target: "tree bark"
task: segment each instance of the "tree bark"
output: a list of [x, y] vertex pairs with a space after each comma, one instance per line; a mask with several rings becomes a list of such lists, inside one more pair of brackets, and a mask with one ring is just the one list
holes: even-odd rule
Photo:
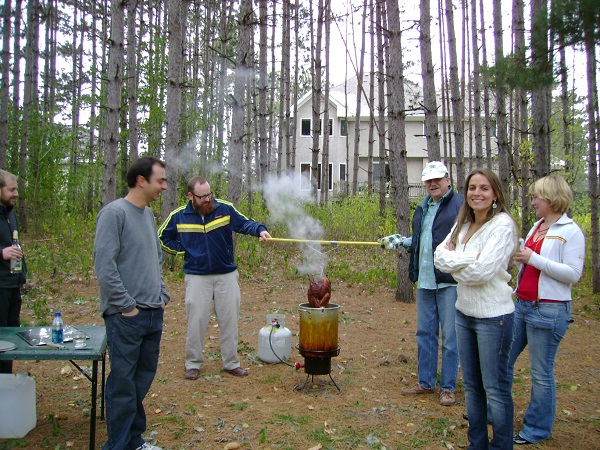
[[114, 200], [116, 196], [117, 158], [119, 139], [119, 121], [121, 106], [121, 95], [123, 83], [122, 74], [124, 62], [124, 49], [123, 45], [124, 33], [124, 3], [120, 0], [111, 0], [111, 23], [108, 55], [107, 110], [106, 135], [103, 144], [104, 167], [102, 201], [103, 206]]
[[359, 163], [360, 141], [361, 134], [360, 129], [361, 123], [360, 118], [361, 114], [362, 96], [363, 88], [364, 66], [365, 42], [365, 33], [366, 19], [365, 21], [367, 1], [363, 0], [363, 16], [361, 34], [361, 45], [358, 66], [356, 72], [357, 82], [355, 120], [353, 159], [353, 179], [352, 183], [353, 189], [353, 195], [358, 195], [358, 181]]
[[[510, 199], [510, 169], [508, 153], [508, 143], [506, 117], [506, 93], [505, 82], [498, 73], [498, 79], [496, 83], [496, 105], [497, 109], [496, 114], [497, 132], [498, 170], [498, 174], [504, 188], [506, 198]], [[496, 65], [504, 60], [502, 15], [501, 0], [493, 0], [494, 14], [493, 13], [494, 31], [495, 59]]]
[[[312, 72], [312, 140], [311, 181], [311, 193], [314, 199], [317, 199], [318, 177], [318, 160], [320, 151], [319, 146], [319, 140], [322, 128], [321, 121], [321, 111], [322, 81], [322, 72], [321, 53], [322, 41], [323, 15], [324, 11], [323, 4], [323, 0], [318, 0], [318, 7], [316, 23], [316, 39], [313, 40], [314, 31], [311, 26], [311, 34], [312, 52], [311, 64]], [[311, 24], [315, 23], [312, 19], [313, 9], [311, 0]]]
[[[258, 139], [259, 143], [258, 176], [259, 183], [264, 183], [268, 174], [268, 158], [267, 147], [268, 143], [267, 122], [267, 103], [268, 93], [267, 42], [268, 33], [267, 12], [267, 0], [259, 0], [259, 54], [258, 71], [259, 75], [258, 80]], [[283, 130], [280, 125], [280, 134]]]
[[[405, 108], [403, 62], [399, 9], [397, 0], [386, 0], [388, 21], [389, 53], [387, 68], [389, 105], [388, 114], [390, 154], [390, 164], [393, 183], [392, 196], [396, 209], [397, 231], [404, 236], [408, 235], [410, 209], [408, 195], [407, 157], [405, 122], [406, 113]], [[414, 300], [412, 284], [398, 282], [396, 294], [396, 300], [412, 304]], [[408, 272], [409, 257], [407, 252], [398, 252], [398, 280], [403, 279]]]
[[452, 0], [446, 0], [446, 8], [445, 13], [447, 22], [448, 36], [449, 54], [450, 64], [449, 68], [451, 95], [452, 117], [454, 136], [454, 152], [456, 168], [457, 184], [457, 189], [461, 192], [464, 185], [465, 176], [464, 153], [464, 130], [463, 126], [464, 114], [464, 109], [463, 100], [461, 97], [458, 70], [456, 40], [454, 25]]
[[597, 117], [598, 107], [597, 72], [598, 69], [596, 55], [595, 43], [590, 31], [586, 30], [585, 48], [586, 54], [587, 96], [586, 110], [588, 123], [588, 182], [590, 203], [592, 246], [592, 285], [594, 293], [600, 293], [600, 287], [599, 227], [598, 206], [598, 156], [599, 152], [598, 145], [599, 141], [598, 136], [599, 125]]
[[531, 0], [531, 64], [540, 80], [533, 87], [531, 95], [532, 126], [534, 165], [533, 170], [535, 178], [540, 178], [547, 175], [550, 171], [550, 129], [548, 113], [548, 84], [551, 78], [551, 71], [548, 48], [548, 13], [547, 0]]
[[250, 63], [249, 59], [251, 38], [253, 26], [252, 0], [241, 0], [239, 14], [239, 31], [233, 101], [232, 114], [231, 143], [230, 147], [228, 181], [228, 195], [231, 202], [236, 205], [240, 198], [242, 186], [242, 169], [244, 149], [245, 119], [246, 107], [245, 103], [247, 80], [250, 75], [249, 71]]
[[329, 112], [329, 100], [330, 96], [329, 81], [330, 74], [329, 55], [330, 49], [331, 7], [330, 0], [325, 0], [324, 9], [325, 41], [325, 80], [324, 97], [323, 132], [323, 144], [321, 169], [321, 203], [326, 205], [328, 198], [330, 173], [329, 172], [329, 151], [330, 135]]
[[0, 88], [0, 169], [6, 169], [6, 165], [8, 145], [8, 113], [9, 109], [10, 63], [10, 42], [11, 26], [10, 22], [11, 16], [11, 0], [5, 0], [2, 12], [2, 35], [3, 39], [2, 56], [2, 78]]
[[137, 92], [138, 78], [136, 34], [136, 16], [138, 4], [138, 0], [128, 0], [127, 5], [127, 91], [128, 101], [129, 153], [131, 162], [138, 158], [138, 147], [139, 143], [138, 134], [138, 124], [137, 115], [138, 103]]
[[419, 37], [421, 61], [421, 75], [423, 83], [423, 106], [425, 118], [425, 132], [427, 145], [428, 159], [431, 161], [437, 161], [441, 160], [440, 147], [439, 121], [437, 111], [437, 96], [434, 79], [435, 75], [432, 58], [430, 22], [431, 24], [431, 19], [430, 0], [421, 0], [420, 5], [420, 33]]

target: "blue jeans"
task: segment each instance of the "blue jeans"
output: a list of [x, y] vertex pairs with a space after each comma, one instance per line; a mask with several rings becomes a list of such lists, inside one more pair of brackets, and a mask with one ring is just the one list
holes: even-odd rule
[[424, 289], [417, 289], [416, 299], [417, 307], [417, 325], [416, 338], [418, 350], [418, 379], [421, 386], [426, 389], [435, 389], [437, 381], [439, 330], [441, 325], [442, 339], [442, 365], [440, 385], [440, 389], [455, 392], [458, 373], [458, 354], [456, 337], [455, 318], [456, 313], [455, 306], [457, 296], [456, 285], [436, 290]]
[[571, 302], [553, 303], [544, 303], [516, 300], [514, 340], [509, 359], [509, 372], [512, 379], [514, 372], [514, 366], [517, 359], [526, 346], [529, 346], [530, 366], [532, 385], [530, 403], [524, 417], [524, 427], [520, 435], [533, 444], [550, 438], [555, 417], [556, 401], [556, 386], [554, 374], [554, 364], [559, 345], [567, 330], [571, 320], [572, 310]]
[[[468, 437], [470, 444], [468, 448], [482, 450], [492, 449], [505, 450], [513, 448], [514, 408], [511, 393], [512, 381], [508, 368], [508, 359], [513, 337], [513, 314], [490, 318], [475, 318], [467, 316], [457, 310], [456, 319], [456, 329], [460, 362], [462, 371], [469, 422]], [[486, 398], [493, 415], [493, 438], [488, 443], [487, 412]]]
[[142, 402], [150, 388], [157, 370], [163, 323], [163, 308], [141, 309], [135, 317], [125, 317], [120, 314], [104, 316], [105, 322], [111, 370], [107, 378], [105, 390], [107, 431], [108, 439], [102, 449], [125, 450], [135, 449], [144, 444], [142, 434], [146, 429], [146, 417]]

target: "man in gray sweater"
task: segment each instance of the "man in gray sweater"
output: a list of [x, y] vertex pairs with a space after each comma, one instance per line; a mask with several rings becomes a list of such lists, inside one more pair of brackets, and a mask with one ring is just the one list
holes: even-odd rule
[[166, 290], [161, 268], [162, 252], [158, 239], [154, 215], [147, 205], [158, 199], [167, 186], [164, 162], [150, 157], [142, 157], [133, 162], [127, 174], [127, 183], [130, 189], [126, 197], [114, 201], [104, 207], [97, 216], [94, 250], [94, 266], [100, 289], [100, 310], [105, 322], [111, 370], [107, 379], [105, 392], [107, 433], [108, 438], [103, 450], [113, 449], [160, 450], [160, 448], [145, 442], [141, 435], [146, 429], [146, 418], [142, 403], [152, 383], [157, 370], [163, 323], [163, 310], [170, 297]]

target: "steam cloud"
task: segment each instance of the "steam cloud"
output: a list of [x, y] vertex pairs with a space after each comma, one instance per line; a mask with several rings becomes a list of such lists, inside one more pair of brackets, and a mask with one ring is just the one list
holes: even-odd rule
[[[320, 222], [306, 213], [304, 206], [313, 201], [309, 191], [304, 191], [300, 189], [301, 184], [298, 176], [284, 176], [282, 177], [271, 177], [263, 184], [263, 194], [273, 222], [286, 225], [288, 236], [294, 239], [315, 240], [321, 239], [323, 234], [323, 228]], [[301, 243], [300, 247], [303, 257], [303, 264], [296, 269], [301, 273], [322, 274], [327, 264], [327, 255], [321, 251], [321, 245], [315, 242], [308, 243]]]

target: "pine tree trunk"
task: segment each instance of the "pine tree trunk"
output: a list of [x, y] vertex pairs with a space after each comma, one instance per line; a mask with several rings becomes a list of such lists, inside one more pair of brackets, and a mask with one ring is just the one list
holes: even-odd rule
[[[499, 79], [496, 84], [496, 114], [497, 134], [498, 168], [498, 174], [504, 188], [506, 199], [510, 198], [509, 192], [510, 184], [510, 171], [508, 151], [508, 147], [506, 107], [506, 89], [504, 84], [504, 80], [500, 79], [500, 75], [498, 74]], [[503, 41], [503, 32], [502, 17], [501, 0], [493, 0], [494, 12], [494, 32], [495, 60], [497, 64], [504, 60]]]
[[228, 195], [231, 202], [237, 205], [241, 195], [242, 183], [244, 144], [246, 103], [246, 88], [249, 75], [250, 59], [250, 47], [254, 21], [252, 7], [252, 0], [241, 0], [239, 14], [239, 32], [236, 62], [236, 67], [233, 96], [232, 117], [231, 140], [229, 160], [228, 185]]
[[421, 60], [421, 75], [423, 82], [423, 102], [425, 118], [425, 131], [427, 146], [428, 157], [430, 161], [438, 161], [441, 159], [440, 150], [440, 144], [439, 123], [437, 111], [437, 94], [435, 89], [434, 72], [432, 57], [430, 25], [431, 21], [430, 0], [421, 0], [420, 5], [420, 36], [419, 36]]
[[535, 69], [536, 75], [540, 80], [533, 88], [531, 94], [532, 126], [534, 166], [533, 170], [535, 178], [540, 178], [547, 175], [550, 171], [550, 141], [549, 136], [550, 130], [548, 112], [548, 84], [551, 80], [551, 69], [548, 56], [548, 45], [547, 0], [531, 0], [531, 66]]
[[[407, 155], [406, 146], [404, 80], [401, 33], [401, 29], [398, 4], [398, 0], [386, 0], [388, 17], [389, 53], [387, 64], [389, 106], [388, 115], [390, 155], [390, 164], [393, 183], [392, 196], [396, 209], [397, 232], [406, 236], [409, 229], [410, 211], [408, 196]], [[412, 284], [398, 282], [395, 299], [407, 303], [412, 303], [414, 300]], [[407, 252], [398, 252], [398, 280], [404, 279], [408, 271], [409, 256]]]
[[483, 154], [483, 129], [481, 113], [482, 113], [481, 85], [479, 55], [479, 50], [477, 24], [477, 0], [471, 0], [471, 29], [472, 47], [473, 69], [472, 89], [473, 91], [473, 119], [475, 131], [474, 141], [475, 147], [475, 167], [483, 167], [484, 163]]
[[318, 0], [318, 8], [316, 21], [312, 20], [313, 9], [311, 0], [311, 24], [316, 23], [316, 39], [312, 39], [314, 32], [311, 26], [311, 42], [315, 45], [312, 45], [312, 122], [312, 146], [311, 175], [311, 195], [317, 200], [318, 179], [319, 181], [318, 160], [320, 151], [319, 144], [319, 140], [322, 128], [321, 121], [322, 72], [321, 54], [322, 40], [322, 33], [324, 14], [323, 0]]
[[331, 6], [330, 0], [325, 0], [324, 10], [325, 40], [325, 80], [324, 97], [323, 132], [323, 144], [321, 170], [322, 181], [321, 182], [321, 195], [320, 202], [326, 205], [328, 198], [330, 173], [329, 172], [329, 151], [330, 135], [329, 112], [330, 84], [329, 80], [330, 74], [330, 66], [329, 62], [330, 50]]
[[364, 67], [365, 41], [365, 32], [366, 20], [365, 20], [367, 0], [363, 1], [363, 16], [361, 32], [361, 44], [359, 60], [357, 70], [356, 72], [357, 80], [356, 105], [354, 137], [353, 162], [353, 195], [358, 195], [358, 181], [360, 146], [360, 140], [361, 134], [360, 130], [361, 124], [360, 119], [361, 115], [362, 95], [363, 89]]
[[[484, 117], [485, 139], [485, 150], [486, 164], [488, 169], [492, 168], [492, 125], [490, 107], [490, 88], [489, 77], [486, 70], [483, 73], [483, 99]], [[485, 35], [486, 28], [484, 10], [484, 0], [479, 0], [480, 12], [480, 32], [481, 40], [482, 66], [486, 68], [488, 64], [487, 53], [487, 43]]]
[[[258, 135], [259, 147], [258, 168], [257, 173], [259, 183], [264, 183], [268, 174], [268, 161], [267, 146], [268, 142], [267, 125], [267, 106], [268, 90], [267, 45], [268, 24], [267, 21], [267, 0], [259, 0], [259, 52], [258, 71], [259, 75], [258, 80]], [[280, 127], [280, 132], [284, 131]]]
[[598, 136], [599, 124], [597, 119], [598, 113], [597, 64], [595, 44], [594, 39], [587, 30], [585, 38], [587, 85], [587, 101], [586, 110], [588, 122], [588, 180], [590, 204], [592, 242], [592, 284], [594, 293], [600, 293], [599, 227], [598, 206], [598, 157], [599, 151], [598, 147], [599, 141]]
[[387, 182], [386, 175], [386, 161], [388, 161], [386, 153], [386, 110], [385, 87], [385, 42], [383, 30], [387, 29], [384, 16], [384, 5], [380, 2], [376, 2], [376, 20], [378, 25], [377, 40], [377, 78], [378, 100], [378, 114], [377, 118], [378, 124], [378, 150], [380, 165], [380, 178], [379, 187], [380, 191], [379, 200], [379, 206], [380, 214], [384, 214], [386, 206]]
[[136, 16], [138, 0], [129, 0], [127, 3], [127, 85], [128, 109], [128, 125], [129, 131], [128, 135], [129, 143], [129, 155], [132, 162], [138, 158], [138, 127], [137, 112], [138, 106], [137, 91], [138, 79], [136, 33], [137, 29], [136, 25]]
[[5, 0], [2, 12], [2, 35], [3, 39], [2, 56], [2, 78], [0, 88], [0, 169], [6, 169], [7, 154], [8, 146], [8, 125], [9, 97], [10, 56], [11, 14], [11, 0]]
[[105, 139], [103, 143], [104, 167], [102, 201], [103, 206], [114, 200], [116, 196], [117, 158], [119, 139], [119, 120], [121, 104], [121, 94], [123, 82], [124, 51], [123, 47], [124, 31], [124, 16], [123, 5], [120, 0], [111, 0], [111, 16], [110, 39], [108, 43], [108, 55], [107, 108], [106, 131]]

